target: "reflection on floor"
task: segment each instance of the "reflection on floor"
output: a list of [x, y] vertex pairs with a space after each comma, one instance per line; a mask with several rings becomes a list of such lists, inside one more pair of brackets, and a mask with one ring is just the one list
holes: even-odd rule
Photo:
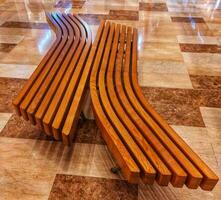
[[190, 190], [186, 188], [176, 189], [172, 187], [160, 187], [156, 184], [152, 186], [127, 184], [120, 175], [112, 174], [109, 169], [115, 165], [114, 161], [107, 148], [94, 121], [79, 122], [78, 132], [74, 146], [70, 148], [63, 146], [61, 142], [57, 142], [46, 136], [37, 128], [24, 121], [13, 114], [11, 100], [19, 91], [49, 48], [55, 38], [45, 19], [45, 11], [60, 11], [68, 13], [77, 13], [90, 25], [94, 37], [101, 19], [106, 19], [137, 27], [139, 31], [139, 80], [146, 97], [156, 109], [175, 129], [200, 156], [221, 176], [221, 44], [221, 2], [217, 0], [198, 0], [194, 1], [168, 0], [60, 0], [56, 1], [26, 0], [0, 0], [0, 178], [0, 199], [25, 199], [104, 199], [175, 200], [196, 200], [200, 199], [217, 200], [221, 199], [221, 184], [220, 182], [212, 192], [206, 192], [199, 189], [195, 190]]

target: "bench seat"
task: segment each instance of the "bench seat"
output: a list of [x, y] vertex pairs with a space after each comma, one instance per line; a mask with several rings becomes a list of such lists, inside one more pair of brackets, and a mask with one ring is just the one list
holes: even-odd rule
[[100, 37], [99, 46], [94, 59], [93, 67], [90, 79], [90, 89], [93, 109], [97, 123], [102, 132], [102, 135], [120, 168], [123, 175], [130, 182], [137, 183], [141, 180], [145, 183], [152, 184], [156, 180], [159, 185], [166, 186], [170, 183], [175, 187], [181, 187], [185, 184], [189, 188], [195, 189], [199, 186], [205, 190], [212, 190], [218, 181], [218, 177], [180, 137], [154, 109], [146, 100], [138, 83], [137, 74], [137, 46], [138, 34], [136, 29], [108, 22], [101, 24], [99, 30], [102, 29], [102, 37]]
[[91, 48], [92, 39], [90, 30], [87, 24], [77, 16], [68, 14], [53, 13], [51, 14], [46, 14], [48, 22], [56, 34], [56, 39], [51, 47], [16, 98], [13, 100], [13, 104], [18, 115], [22, 115], [25, 120], [29, 120], [33, 125], [38, 124], [43, 129], [45, 133], [57, 139], [63, 139], [64, 144], [70, 144], [73, 138], [82, 107], [82, 103], [84, 99], [84, 92], [91, 68], [85, 65], [85, 62]]

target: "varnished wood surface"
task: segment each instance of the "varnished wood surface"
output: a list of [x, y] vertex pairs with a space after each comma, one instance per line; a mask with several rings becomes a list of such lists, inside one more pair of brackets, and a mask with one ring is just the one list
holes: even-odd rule
[[[45, 133], [52, 136], [56, 139], [62, 139], [65, 144], [71, 144], [74, 136], [74, 131], [77, 124], [82, 107], [82, 102], [85, 96], [84, 92], [91, 68], [90, 64], [85, 68], [86, 61], [91, 48], [92, 39], [90, 30], [86, 23], [77, 16], [58, 13], [53, 13], [51, 14], [47, 14], [47, 19], [53, 30], [55, 30], [57, 38], [51, 48], [28, 81], [25, 86], [13, 102], [13, 104], [18, 114], [23, 116], [24, 119], [29, 120], [32, 124], [36, 124], [43, 129]], [[62, 137], [62, 132], [63, 126], [65, 126], [64, 131], [65, 137]]]
[[47, 15], [48, 20], [57, 37], [54, 43], [13, 103], [17, 113], [33, 124], [37, 124], [48, 134], [68, 145], [72, 144], [85, 95], [85, 90], [90, 77], [90, 89], [93, 109], [97, 123], [109, 148], [121, 170], [123, 175], [129, 182], [136, 183], [142, 182], [148, 184], [153, 184], [155, 180], [159, 185], [166, 186], [170, 183], [175, 187], [182, 187], [185, 183], [187, 187], [194, 189], [200, 187], [205, 190], [212, 190], [218, 181], [218, 177], [178, 135], [152, 107], [146, 100], [143, 95], [137, 79], [137, 43], [138, 37], [136, 29], [108, 22], [102, 22], [99, 28], [93, 46], [91, 33], [87, 24], [76, 15], [55, 13]]
[[[141, 172], [140, 177], [146, 183], [152, 184], [153, 176], [159, 185], [167, 185], [170, 181], [174, 187], [181, 187], [185, 184], [188, 187], [194, 189], [200, 187], [205, 190], [211, 190], [217, 182], [218, 178], [199, 158], [191, 149], [153, 109], [148, 103], [144, 97], [138, 83], [137, 78], [137, 30], [132, 28], [119, 25], [111, 24], [108, 22], [106, 26], [110, 26], [108, 34], [105, 39], [107, 45], [97, 51], [96, 64], [93, 68], [90, 84], [91, 94], [94, 112], [99, 126], [107, 143], [110, 143], [111, 127], [125, 146], [135, 161]], [[115, 146], [108, 145], [111, 152], [117, 158]], [[124, 165], [118, 161], [120, 167], [124, 172]], [[104, 115], [108, 118], [104, 120]]]

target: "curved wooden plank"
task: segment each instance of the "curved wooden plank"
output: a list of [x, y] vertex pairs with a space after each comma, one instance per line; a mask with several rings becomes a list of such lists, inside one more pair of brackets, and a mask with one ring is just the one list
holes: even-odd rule
[[[80, 32], [78, 27], [68, 16], [64, 14], [63, 16], [69, 23], [72, 28], [70, 28], [69, 33], [69, 40], [73, 42], [72, 43], [67, 55], [58, 72], [57, 75], [54, 80], [43, 99], [35, 115], [36, 120], [43, 128], [42, 121], [45, 114], [48, 109], [50, 103], [53, 99], [56, 92], [62, 80], [65, 73], [68, 69], [68, 67], [72, 67], [74, 66], [70, 65], [71, 60], [74, 59], [76, 52], [78, 44], [79, 46], [80, 38]], [[51, 131], [47, 129], [44, 131], [48, 134], [52, 135], [52, 131]]]
[[[106, 114], [103, 110], [100, 100], [99, 94], [97, 90], [97, 86], [98, 72], [100, 61], [102, 55], [105, 42], [109, 31], [110, 24], [108, 21], [105, 27], [103, 21], [99, 28], [98, 33], [93, 44], [91, 52], [97, 51], [96, 54], [92, 55], [91, 59], [88, 59], [88, 63], [93, 65], [93, 66], [90, 78], [90, 90], [92, 101], [92, 105], [97, 123], [100, 128], [101, 128], [101, 132], [103, 137], [106, 142], [109, 149], [114, 156], [117, 162], [121, 169], [122, 173], [127, 180], [132, 183], [139, 183], [139, 177], [140, 171], [137, 165], [124, 145], [110, 123], [108, 118]], [[102, 37], [100, 39], [100, 33], [102, 33]], [[94, 56], [94, 62], [92, 61]], [[99, 47], [98, 45], [99, 42]]]
[[115, 113], [111, 104], [108, 97], [106, 87], [105, 76], [107, 65], [109, 61], [109, 56], [115, 28], [115, 24], [112, 24], [111, 27], [105, 49], [104, 54], [102, 58], [101, 66], [99, 70], [99, 77], [98, 81], [100, 96], [103, 106], [105, 111], [109, 117], [113, 127], [115, 127], [118, 131], [120, 137], [125, 144], [128, 148], [139, 166], [142, 170], [142, 178], [145, 183], [153, 184], [156, 175], [156, 171], [155, 170], [151, 164], [145, 156], [142, 151], [134, 141], [133, 139], [127, 130], [123, 125]]
[[[20, 107], [21, 112], [23, 117], [27, 119], [27, 115], [26, 110], [32, 101], [39, 89], [40, 88], [47, 77], [49, 74], [49, 77], [51, 77], [50, 73], [54, 68], [55, 62], [57, 63], [56, 65], [61, 62], [66, 51], [63, 51], [64, 48], [68, 39], [67, 29], [65, 25], [62, 23], [64, 23], [60, 17], [58, 17], [58, 15], [53, 14], [53, 17], [61, 27], [63, 31], [63, 35], [62, 39], [59, 44], [56, 50], [50, 59], [47, 64], [47, 67], [44, 67], [41, 74], [40, 74], [31, 88], [29, 92], [24, 99], [21, 104]], [[33, 120], [32, 123], [34, 123]]]
[[[30, 121], [35, 124], [35, 120], [34, 115], [38, 107], [42, 101], [44, 97], [51, 85], [55, 85], [56, 84], [55, 79], [62, 73], [59, 69], [64, 70], [64, 69], [67, 65], [66, 62], [68, 62], [71, 56], [69, 53], [70, 52], [73, 41], [74, 40], [70, 38], [73, 37], [73, 33], [72, 27], [68, 22], [64, 16], [66, 15], [58, 14], [58, 16], [63, 22], [66, 28], [65, 27], [63, 35], [66, 39], [67, 36], [67, 40], [65, 45], [60, 54], [46, 78], [38, 89], [38, 90], [35, 94], [34, 98], [32, 99], [30, 104], [27, 109], [27, 113]], [[68, 58], [68, 53], [69, 55], [69, 57]], [[48, 92], [51, 93], [51, 91]], [[71, 31], [72, 29], [72, 32], [69, 31]]]
[[[124, 108], [125, 111], [139, 130], [143, 135], [147, 141], [157, 153], [168, 167], [171, 171], [173, 176], [171, 182], [174, 186], [178, 187], [182, 187], [184, 185], [187, 175], [180, 165], [179, 165], [173, 157], [155, 136], [146, 124], [144, 123], [142, 118], [138, 115], [133, 106], [130, 102], [128, 97], [127, 96], [125, 89], [126, 86], [123, 85], [122, 75], [123, 71], [122, 64], [123, 66], [123, 56], [118, 56], [115, 71], [115, 77], [114, 75], [116, 88], [119, 98], [119, 100]], [[155, 157], [150, 156], [154, 159]], [[123, 48], [121, 51], [123, 52]]]
[[[176, 145], [180, 148], [185, 155], [197, 168], [201, 173], [203, 175], [203, 179], [200, 185], [201, 188], [205, 190], [212, 190], [218, 182], [219, 178], [200, 158], [185, 142], [168, 124], [155, 110], [148, 102], [145, 98], [139, 85], [137, 77], [137, 40], [134, 39], [133, 47], [132, 52], [133, 50], [132, 65], [133, 65], [131, 69], [133, 76], [131, 78], [133, 89], [135, 93], [141, 104], [144, 108], [159, 125]], [[134, 37], [138, 37], [137, 36], [137, 33], [135, 29], [134, 31], [135, 33]]]
[[[150, 128], [155, 134], [161, 142], [168, 150], [174, 157], [185, 170], [188, 174], [186, 183], [185, 184], [190, 188], [197, 188], [202, 180], [202, 178], [203, 178], [201, 174], [197, 169], [187, 158], [183, 153], [170, 139], [167, 135], [158, 125], [145, 110], [139, 102], [139, 101], [134, 93], [130, 80], [134, 78], [135, 74], [130, 73], [131, 68], [135, 67], [131, 65], [131, 60], [127, 59], [129, 54], [131, 53], [132, 48], [131, 44], [131, 40], [127, 40], [126, 51], [126, 55], [124, 73], [124, 84], [126, 87], [125, 89], [130, 100], [136, 110], [136, 111], [144, 120]], [[134, 37], [134, 44], [137, 43], [137, 37]], [[135, 36], [137, 33], [135, 28], [134, 33]], [[134, 64], [135, 60], [133, 63]]]
[[[132, 121], [129, 114], [126, 110], [131, 109], [131, 105], [126, 102], [122, 98], [122, 94], [123, 90], [118, 90], [117, 94], [115, 88], [119, 87], [123, 88], [122, 83], [121, 77], [121, 73], [123, 66], [123, 61], [125, 40], [124, 36], [127, 28], [123, 26], [120, 39], [119, 50], [118, 49], [118, 39], [116, 36], [117, 34], [119, 36], [120, 29], [120, 25], [117, 26], [115, 37], [112, 48], [111, 49], [111, 53], [107, 71], [106, 75], [108, 95], [109, 95], [112, 106], [117, 114], [121, 121], [128, 130], [128, 131], [133, 138], [142, 150], [156, 170], [157, 172], [157, 176], [156, 178], [158, 183], [165, 186], [169, 184], [171, 177], [171, 172], [162, 161], [159, 157], [154, 150], [146, 140]], [[116, 55], [118, 60], [116, 61]], [[113, 75], [115, 70], [115, 76]], [[114, 66], [116, 62], [116, 67]], [[117, 49], [118, 51], [118, 56], [117, 53]]]
[[[27, 81], [22, 89], [17, 96], [12, 102], [13, 105], [17, 114], [20, 115], [21, 115], [20, 109], [20, 105], [23, 100], [37, 79], [40, 73], [41, 73], [45, 66], [53, 55], [59, 45], [62, 38], [62, 32], [61, 28], [57, 22], [58, 21], [54, 20], [52, 16], [48, 13], [46, 13], [46, 17], [49, 24], [52, 28], [56, 34], [56, 39], [55, 41], [40, 63], [29, 79]], [[24, 116], [27, 121], [28, 119], [26, 115], [25, 114]]]
[[[84, 53], [82, 58], [82, 56], [85, 46], [87, 42], [87, 37], [86, 32], [82, 24], [78, 26], [80, 26], [82, 36], [81, 37], [82, 39], [79, 45], [76, 55], [74, 59], [75, 61], [76, 67], [73, 73], [70, 78], [70, 82], [69, 83], [59, 106], [57, 113], [56, 113], [52, 123], [52, 128], [53, 134], [55, 138], [60, 138], [61, 136], [61, 130], [67, 114], [71, 104], [73, 97], [74, 97], [76, 88], [77, 88], [80, 77], [81, 71], [83, 68], [83, 61], [80, 66], [79, 63], [79, 59], [81, 60], [86, 58]], [[76, 23], [80, 24], [81, 23], [76, 19], [74, 19], [70, 14], [71, 19], [77, 20], [78, 22]], [[45, 121], [43, 121], [45, 127]]]
[[[62, 129], [62, 137], [65, 144], [71, 144], [73, 139], [79, 117], [82, 110], [82, 103], [84, 99], [85, 95], [85, 91], [86, 85], [89, 79], [89, 75], [92, 68], [90, 64], [86, 64], [86, 60], [91, 58], [89, 57], [92, 56], [92, 53], [88, 56], [91, 46], [92, 41], [92, 37], [91, 32], [89, 27], [83, 20], [78, 17], [77, 16], [78, 19], [82, 24], [85, 28], [87, 35], [87, 41], [78, 64], [78, 66], [81, 70], [80, 74], [81, 73], [82, 73], [73, 99], [64, 123], [64, 125]], [[70, 85], [74, 84], [74, 78], [72, 78], [70, 84]], [[75, 76], [77, 76], [76, 73]]]

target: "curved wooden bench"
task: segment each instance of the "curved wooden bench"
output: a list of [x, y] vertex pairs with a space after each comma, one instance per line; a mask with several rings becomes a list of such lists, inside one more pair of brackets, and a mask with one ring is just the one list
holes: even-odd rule
[[89, 53], [92, 41], [90, 29], [86, 23], [81, 20], [77, 15], [69, 15], [57, 13], [52, 14], [47, 14], [47, 20], [56, 34], [56, 40], [48, 52], [44, 57], [17, 97], [13, 100], [13, 104], [18, 114], [23, 116], [24, 119], [29, 120], [33, 124], [37, 124], [49, 135], [54, 136], [55, 139], [63, 138], [64, 144], [70, 144], [73, 138], [77, 122], [82, 108], [81, 107], [84, 97], [84, 92], [91, 68], [85, 66], [85, 61]]
[[210, 190], [216, 185], [218, 178], [214, 173], [191, 149], [159, 115], [150, 105], [146, 100], [143, 95], [137, 79], [137, 30], [126, 26], [116, 25], [113, 23], [107, 22], [106, 24], [102, 23], [99, 30], [102, 29], [102, 36], [100, 40], [98, 49], [94, 58], [93, 68], [90, 80], [90, 88], [93, 108], [98, 126], [102, 129], [102, 134], [109, 148], [121, 169], [122, 173], [129, 182], [138, 182], [140, 177], [145, 183], [152, 184], [155, 179], [159, 185], [168, 185], [169, 181], [175, 187], [181, 187], [185, 184], [189, 188], [196, 188], [199, 186], [205, 190]]

